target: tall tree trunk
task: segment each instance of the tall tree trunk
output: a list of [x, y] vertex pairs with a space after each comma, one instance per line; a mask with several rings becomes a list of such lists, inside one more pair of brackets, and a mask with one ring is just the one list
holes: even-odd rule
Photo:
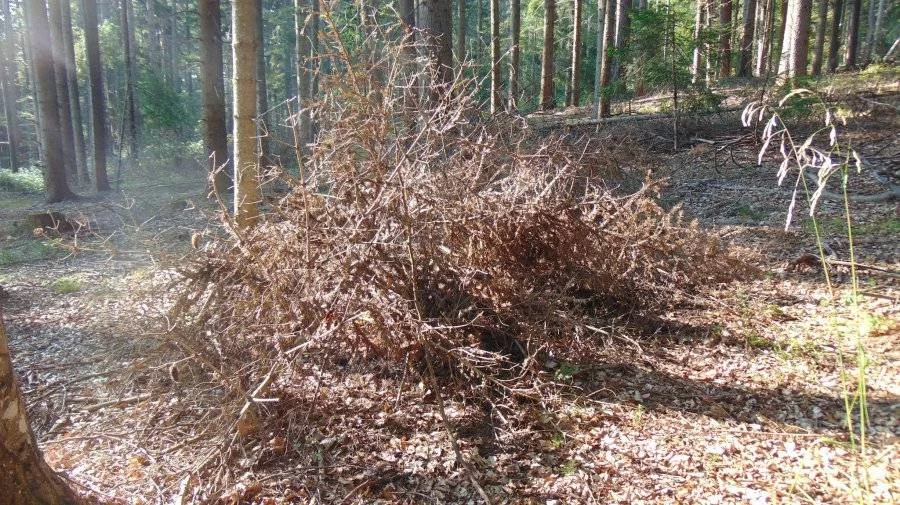
[[777, 72], [781, 59], [780, 57], [784, 46], [785, 34], [789, 16], [788, 12], [790, 0], [781, 0], [780, 7], [780, 20], [779, 29], [777, 37], [772, 40], [772, 50], [770, 56], [770, 66], [774, 65], [774, 71]]
[[74, 181], [77, 177], [77, 166], [75, 162], [75, 156], [74, 135], [68, 85], [68, 74], [65, 61], [64, 34], [60, 0], [48, 0], [51, 31], [50, 35], [55, 75], [55, 81], [57, 97], [57, 102], [59, 109], [59, 126], [65, 167], [67, 172]]
[[87, 166], [86, 153], [86, 145], [84, 133], [84, 125], [81, 108], [79, 88], [75, 56], [71, 17], [71, 7], [68, 0], [61, 1], [66, 72], [74, 137], [75, 159], [78, 174], [82, 182], [86, 183], [90, 180]]
[[831, 21], [829, 47], [828, 52], [827, 67], [829, 73], [834, 73], [839, 65], [838, 61], [841, 37], [841, 28], [844, 11], [844, 0], [833, 0], [834, 4], [833, 15]]
[[849, 0], [850, 17], [846, 32], [847, 34], [847, 43], [845, 47], [845, 55], [844, 59], [845, 67], [849, 69], [855, 69], [857, 66], [857, 61], [859, 49], [859, 32], [861, 9], [861, 4], [862, 0]]
[[59, 110], [55, 72], [52, 49], [45, 36], [51, 31], [42, 0], [25, 0], [25, 12], [28, 19], [28, 33], [30, 52], [34, 70], [38, 104], [37, 111], [41, 118], [41, 131], [44, 166], [43, 170], [47, 201], [51, 203], [73, 198], [75, 197], [67, 183], [63, 156]]
[[696, 4], [694, 31], [693, 35], [694, 45], [691, 70], [692, 78], [692, 84], [697, 84], [700, 79], [701, 71], [703, 64], [703, 52], [702, 54], [703, 45], [701, 41], [701, 35], [704, 24], [704, 16], [705, 10], [704, 5], [706, 0], [695, 0]]
[[809, 30], [812, 7], [812, 0], [789, 0], [788, 22], [783, 43], [778, 73], [780, 77], [790, 79], [807, 75]]
[[818, 5], [819, 17], [816, 29], [816, 36], [812, 67], [812, 75], [817, 76], [821, 74], [824, 54], [825, 35], [827, 30], [828, 0], [819, 0]]
[[260, 35], [257, 52], [257, 77], [256, 81], [257, 89], [257, 134], [259, 137], [259, 147], [260, 167], [268, 166], [271, 162], [270, 157], [270, 142], [265, 125], [265, 115], [269, 108], [268, 101], [267, 78], [267, 62], [265, 54], [265, 43], [263, 35], [264, 31], [264, 14], [262, 0], [256, 0], [257, 4], [256, 8], [259, 13], [257, 20], [257, 31]]
[[0, 46], [0, 72], [3, 76], [0, 80], [7, 129], [9, 153], [9, 167], [12, 172], [17, 172], [19, 168], [18, 151], [21, 138], [21, 133], [18, 122], [17, 101], [17, 95], [15, 87], [15, 69], [13, 48], [14, 44], [12, 40], [14, 34], [10, 17], [9, 0], [2, 0], [1, 4], [3, 19], [0, 25], [0, 36], [2, 36], [2, 46]]
[[569, 81], [567, 92], [567, 105], [574, 106], [578, 106], [580, 101], [581, 87], [582, 47], [582, 16], [583, 0], [573, 0], [573, 31], [572, 42], [571, 63]]
[[106, 102], [103, 88], [102, 67], [99, 42], [96, 0], [83, 0], [84, 33], [91, 90], [93, 145], [94, 179], [97, 190], [101, 191], [110, 190], [106, 167], [107, 132], [106, 119]]
[[228, 191], [231, 185], [231, 179], [226, 170], [220, 168], [228, 163], [227, 131], [224, 87], [220, 0], [198, 0], [198, 8], [200, 23], [203, 112], [205, 154], [211, 157], [208, 169], [213, 175], [214, 190], [220, 195]]
[[[125, 117], [128, 128], [128, 138], [130, 146], [129, 153], [132, 160], [137, 160], [139, 155], [138, 134], [138, 124], [139, 118], [135, 88], [136, 72], [133, 43], [134, 39], [133, 30], [131, 0], [122, 0], [121, 11], [121, 20], [123, 47], [125, 78]], [[124, 147], [124, 138], [122, 141]]]
[[257, 115], [257, 61], [260, 36], [258, 29], [258, 18], [260, 14], [257, 0], [232, 0], [233, 91], [234, 101], [233, 105], [234, 125], [233, 139], [234, 145], [234, 168], [235, 172], [234, 209], [236, 221], [239, 228], [246, 228], [254, 225], [259, 219], [259, 203], [260, 199], [258, 173], [258, 162], [256, 146], [256, 128], [254, 120]]
[[519, 89], [520, 57], [521, 17], [521, 9], [520, 0], [510, 0], [510, 37], [511, 41], [510, 56], [509, 95], [508, 106], [510, 111], [517, 111], [517, 104]]
[[615, 0], [605, 0], [603, 30], [603, 47], [599, 77], [599, 80], [601, 88], [598, 103], [597, 119], [609, 116], [611, 110], [609, 86], [611, 78], [611, 58], [610, 51], [613, 46], [615, 26]]
[[761, 77], [768, 76], [769, 60], [769, 56], [771, 51], [775, 12], [775, 0], [764, 0], [766, 4], [758, 4], [763, 6], [763, 24], [761, 32], [760, 42], [757, 49], [756, 68], [756, 75]]
[[597, 31], [595, 55], [593, 107], [592, 114], [594, 118], [600, 118], [600, 100], [602, 91], [601, 78], [602, 64], [605, 50], [604, 39], [606, 4], [606, 0], [597, 0]]
[[[457, 9], [458, 17], [456, 41], [457, 50], [456, 51], [456, 58], [460, 66], [464, 64], [466, 60], [466, 30], [467, 26], [466, 17], [466, 0], [457, 0]], [[407, 2], [412, 5], [412, 1], [406, 0], [406, 2], [401, 1], [401, 6]], [[412, 11], [410, 8], [410, 12], [412, 15]]]
[[[6, 505], [68, 504], [77, 502], [75, 496], [62, 479], [47, 465], [38, 447], [27, 416], [26, 406], [12, 366], [12, 361], [3, 320], [3, 312], [0, 306], [0, 473], [3, 477], [0, 481], [0, 493]], [[37, 3], [32, 0], [26, 0], [26, 3]]]
[[722, 0], [719, 13], [719, 29], [721, 30], [719, 44], [720, 72], [720, 77], [727, 77], [731, 75], [732, 54], [731, 47], [733, 5], [732, 0]]
[[447, 90], [453, 78], [452, 29], [451, 4], [450, 0], [418, 0], [417, 5], [416, 17], [417, 27], [421, 29], [423, 40], [428, 56], [435, 68], [436, 85], [440, 88], [442, 92]]
[[539, 105], [541, 110], [550, 110], [555, 108], [555, 85], [554, 81], [555, 71], [554, 63], [555, 51], [555, 33], [556, 11], [556, 0], [544, 0], [545, 12], [543, 34], [543, 44], [541, 64], [541, 75], [540, 79], [541, 87], [540, 103]]
[[875, 40], [874, 36], [877, 13], [877, 8], [878, 0], [868, 0], [867, 7], [867, 14], [866, 37], [862, 59], [864, 65], [869, 63], [871, 60], [873, 45]]
[[500, 21], [499, 0], [490, 0], [491, 43], [491, 63], [490, 114], [497, 114], [501, 109], [501, 92], [500, 88], [501, 84], [500, 49]]
[[740, 50], [738, 66], [738, 76], [743, 77], [749, 77], [752, 72], [754, 29], [755, 31], [756, 10], [757, 0], [745, 0], [743, 8], [743, 22], [741, 35]]
[[[620, 52], [625, 49], [627, 42], [630, 25], [630, 20], [631, 0], [617, 0], [616, 5], [614, 47]], [[621, 53], [613, 59], [613, 64], [611, 68], [611, 78], [612, 82], [617, 82], [624, 77], [624, 72]]]
[[873, 34], [874, 39], [872, 49], [876, 56], [881, 56], [883, 48], [882, 41], [883, 43], [883, 23], [887, 8], [885, 0], [879, 0], [874, 31]]

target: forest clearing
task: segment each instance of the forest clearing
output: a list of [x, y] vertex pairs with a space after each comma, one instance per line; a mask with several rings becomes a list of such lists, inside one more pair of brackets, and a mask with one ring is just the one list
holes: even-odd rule
[[[7, 142], [0, 153], [0, 503], [194, 504], [375, 503], [896, 503], [900, 494], [900, 73], [895, 66], [896, 2], [848, 0], [846, 20], [829, 24], [827, 0], [817, 5], [819, 35], [811, 30], [812, 2], [628, 2], [511, 2], [231, 2], [230, 12], [211, 0], [182, 18], [176, 1], [132, 8], [129, 2], [85, 2], [63, 15], [59, 0], [5, 2], [3, 43], [23, 47], [1, 50]], [[55, 14], [83, 18], [68, 43], [86, 56], [71, 59], [89, 120], [73, 119], [67, 72], [52, 67], [68, 50], [36, 40], [34, 26], [57, 30]], [[552, 67], [565, 45], [569, 71]], [[91, 24], [103, 66], [92, 55]], [[556, 23], [572, 28], [553, 42]], [[185, 50], [197, 34], [201, 51]], [[222, 14], [232, 30], [223, 41]]]

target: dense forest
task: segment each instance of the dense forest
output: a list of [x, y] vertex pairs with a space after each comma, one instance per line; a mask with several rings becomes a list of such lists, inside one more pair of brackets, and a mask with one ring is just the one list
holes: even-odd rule
[[900, 116], [900, 3], [893, 0], [410, 0], [390, 1], [266, 0], [0, 0], [0, 405], [0, 503], [893, 503], [900, 498], [898, 424], [900, 361]]

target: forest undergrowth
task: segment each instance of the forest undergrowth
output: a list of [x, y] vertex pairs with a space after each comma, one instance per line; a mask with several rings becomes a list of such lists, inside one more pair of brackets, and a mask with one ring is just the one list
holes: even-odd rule
[[[850, 304], [833, 304], [817, 263], [803, 259], [817, 251], [812, 228], [800, 220], [792, 229], [783, 230], [791, 192], [774, 184], [779, 160], [772, 153], [755, 166], [760, 146], [753, 132], [720, 117], [695, 121], [684, 129], [688, 142], [677, 153], [651, 140], [669, 131], [665, 122], [611, 129], [585, 125], [548, 132], [529, 129], [516, 117], [483, 122], [470, 114], [465, 93], [410, 105], [399, 90], [353, 79], [329, 87], [341, 100], [322, 101], [320, 142], [310, 152], [301, 152], [302, 170], [269, 172], [267, 217], [262, 226], [239, 232], [221, 220], [199, 185], [173, 198], [169, 188], [143, 189], [133, 206], [126, 198], [70, 205], [62, 210], [83, 214], [105, 241], [25, 236], [9, 216], [7, 244], [44, 243], [50, 252], [36, 262], [12, 258], [2, 276], [16, 366], [24, 378], [33, 419], [51, 465], [66, 472], [78, 490], [116, 503], [891, 503], [897, 496], [897, 235], [895, 202], [861, 202], [853, 206], [868, 336], [870, 454], [863, 468], [846, 431], [836, 357], [843, 352]], [[897, 113], [861, 100], [843, 134], [852, 137], [869, 170], [895, 180]], [[821, 202], [821, 226], [836, 260], [846, 259], [847, 243], [840, 237], [840, 202]], [[832, 265], [837, 300], [844, 300], [850, 270]], [[423, 76], [401, 65], [384, 68], [389, 83]], [[881, 181], [866, 172], [854, 181], [853, 191], [870, 193]], [[813, 127], [813, 118], [796, 117], [797, 127]]]

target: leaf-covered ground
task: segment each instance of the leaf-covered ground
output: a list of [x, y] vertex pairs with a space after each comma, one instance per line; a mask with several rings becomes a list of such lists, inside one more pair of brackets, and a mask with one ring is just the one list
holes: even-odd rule
[[[22, 377], [35, 429], [49, 462], [86, 495], [121, 503], [192, 503], [208, 499], [211, 489], [224, 489], [220, 503], [476, 503], [482, 500], [471, 480], [473, 476], [494, 503], [893, 503], [900, 499], [900, 320], [899, 316], [900, 232], [896, 202], [853, 204], [853, 217], [862, 292], [859, 312], [849, 302], [849, 269], [840, 265], [832, 267], [833, 294], [824, 283], [820, 266], [804, 258], [817, 250], [808, 218], [799, 210], [789, 231], [783, 229], [791, 189], [776, 186], [777, 159], [767, 158], [761, 168], [755, 165], [758, 147], [731, 115], [704, 120], [686, 130], [684, 148], [672, 153], [664, 142], [666, 123], [633, 128], [572, 130], [617, 146], [619, 169], [640, 178], [647, 169], [672, 179], [663, 201], [682, 204], [708, 228], [741, 249], [762, 272], [757, 280], [721, 287], [651, 323], [655, 332], [643, 340], [610, 340], [606, 353], [589, 365], [556, 364], [556, 379], [578, 386], [562, 414], [510, 422], [508, 410], [477, 407], [458, 397], [448, 397], [447, 414], [470, 471], [459, 464], [429, 387], [404, 388], [405, 373], [390, 381], [350, 369], [344, 377], [316, 377], [321, 393], [316, 404], [272, 406], [290, 410], [295, 418], [277, 426], [236, 427], [228, 462], [217, 460], [222, 448], [210, 432], [216, 412], [188, 376], [190, 369], [161, 359], [159, 334], [165, 330], [164, 309], [148, 297], [172, 275], [164, 268], [189, 250], [192, 230], [209, 226], [212, 209], [197, 182], [148, 183], [128, 188], [123, 195], [70, 204], [59, 209], [90, 223], [98, 236], [78, 242], [35, 236], [22, 225], [23, 205], [44, 209], [38, 200], [5, 195], [0, 213], [4, 307], [16, 368]], [[896, 182], [900, 142], [896, 114], [863, 104], [850, 133], [867, 166], [851, 188], [859, 193], [876, 192], [882, 177]], [[864, 457], [848, 438], [842, 390], [854, 387], [857, 364], [854, 333], [861, 322], [866, 328], [868, 424]], [[838, 202], [828, 202], [819, 210], [826, 242], [838, 260], [850, 259]], [[197, 478], [217, 466], [216, 478]]]

